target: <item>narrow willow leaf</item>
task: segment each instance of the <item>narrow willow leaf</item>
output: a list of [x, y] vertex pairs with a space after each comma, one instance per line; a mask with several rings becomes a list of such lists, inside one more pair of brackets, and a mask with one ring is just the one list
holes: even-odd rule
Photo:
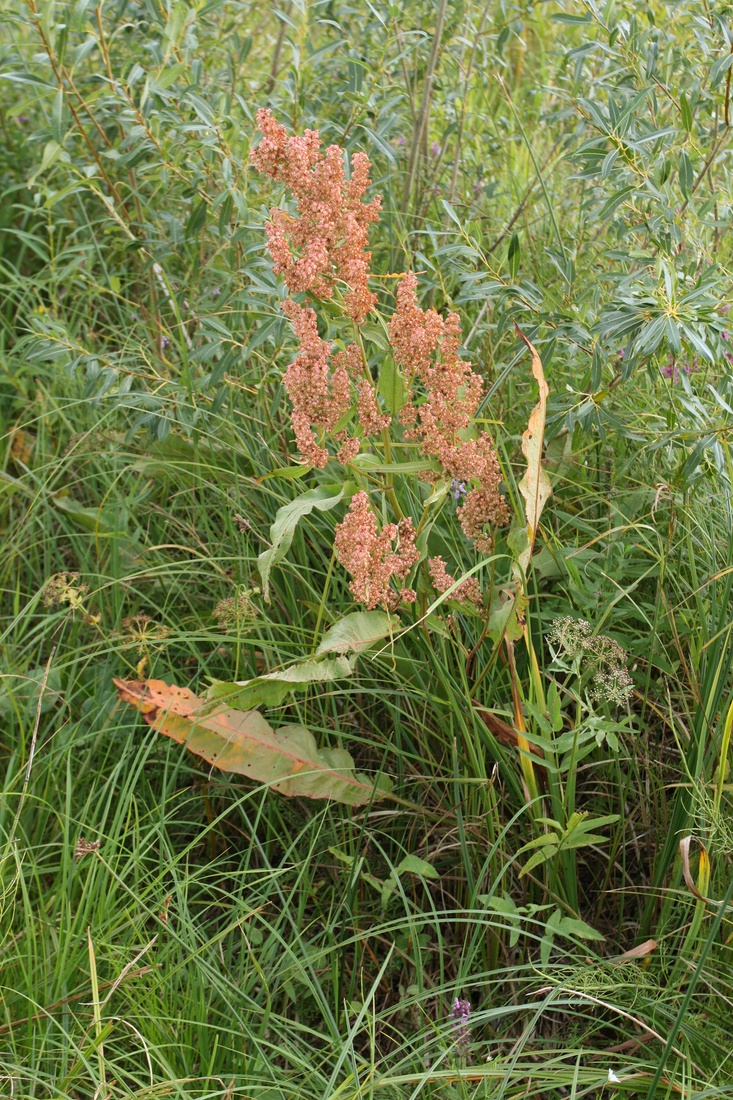
[[210, 765], [269, 786], [283, 795], [333, 800], [358, 807], [389, 793], [391, 784], [381, 776], [376, 782], [355, 770], [353, 758], [343, 749], [318, 748], [313, 734], [307, 728], [296, 726], [274, 729], [257, 710], [243, 711], [223, 708], [216, 714], [202, 716], [202, 700], [186, 688], [179, 688], [158, 680], [128, 681], [114, 679], [120, 699], [137, 708], [151, 728], [183, 745]]

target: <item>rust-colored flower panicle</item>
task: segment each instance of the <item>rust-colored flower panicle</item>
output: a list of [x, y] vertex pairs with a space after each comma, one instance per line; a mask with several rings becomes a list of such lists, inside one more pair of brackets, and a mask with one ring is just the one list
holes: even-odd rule
[[402, 603], [413, 603], [417, 594], [411, 589], [396, 590], [389, 585], [392, 579], [403, 581], [420, 557], [415, 545], [416, 532], [410, 517], [395, 523], [385, 524], [380, 531], [366, 492], [362, 491], [353, 496], [348, 513], [336, 529], [334, 546], [338, 560], [353, 578], [349, 586], [353, 596], [370, 610], [380, 605], [392, 610]]
[[[437, 556], [428, 560], [428, 566], [432, 582], [437, 592], [440, 596], [455, 584], [454, 578], [447, 572], [445, 561], [441, 557]], [[458, 585], [451, 594], [450, 598], [464, 604], [472, 604], [480, 607], [482, 599], [480, 586], [475, 577], [469, 577]]]
[[370, 183], [369, 172], [371, 165], [365, 154], [358, 151], [352, 158], [350, 180], [345, 177], [343, 149], [331, 144], [323, 154], [318, 131], [306, 130], [303, 136], [288, 136], [285, 127], [276, 122], [269, 110], [259, 109], [256, 122], [263, 139], [250, 156], [255, 167], [276, 181], [285, 183], [297, 201], [297, 217], [280, 208], [273, 208], [267, 228], [268, 244], [276, 274], [282, 274], [290, 292], [309, 291], [318, 298], [333, 297], [335, 281], [340, 280], [349, 286], [344, 298], [345, 312], [359, 325], [376, 304], [376, 296], [368, 287], [370, 252], [368, 248], [368, 226], [379, 218], [381, 196], [366, 204], [361, 200]]
[[309, 307], [302, 307], [288, 298], [282, 308], [290, 320], [300, 345], [298, 354], [285, 373], [283, 383], [292, 404], [291, 421], [298, 448], [303, 458], [318, 468], [323, 468], [328, 461], [329, 453], [325, 446], [320, 445], [313, 430], [314, 426], [334, 435], [335, 442], [342, 444], [339, 459], [347, 462], [358, 453], [359, 440], [346, 440], [346, 431], [336, 432], [337, 424], [352, 406], [351, 377], [355, 370], [360, 369], [361, 353], [355, 345], [332, 356], [332, 345], [319, 336], [315, 312]]
[[458, 354], [461, 332], [460, 320], [454, 312], [443, 318], [433, 309], [422, 311], [417, 302], [417, 278], [409, 271], [403, 277], [398, 288], [396, 309], [389, 326], [390, 340], [396, 363], [406, 371], [408, 384], [418, 383], [424, 395], [415, 394], [402, 410], [401, 419], [407, 428], [407, 437], [418, 443], [424, 455], [437, 458], [445, 474], [453, 480], [472, 484], [458, 515], [465, 534], [482, 553], [491, 548], [491, 539], [485, 528], [508, 522], [509, 510], [499, 492], [501, 473], [491, 436], [483, 431], [474, 437], [464, 437], [474, 421], [483, 393], [483, 381]]
[[380, 413], [372, 380], [365, 377], [359, 382], [357, 408], [360, 428], [365, 436], [377, 435], [390, 426], [391, 421], [390, 415]]

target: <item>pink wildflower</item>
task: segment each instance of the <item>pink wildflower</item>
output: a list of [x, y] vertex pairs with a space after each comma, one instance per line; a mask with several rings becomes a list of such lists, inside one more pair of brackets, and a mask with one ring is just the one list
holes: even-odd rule
[[[431, 578], [436, 591], [441, 595], [449, 589], [455, 582], [453, 577], [447, 572], [445, 563], [441, 557], [429, 558], [428, 565]], [[481, 591], [478, 581], [473, 576], [460, 583], [456, 589], [451, 593], [450, 598], [462, 603], [480, 605], [482, 601]]]
[[461, 526], [467, 538], [475, 543], [476, 549], [482, 553], [490, 553], [493, 546], [492, 538], [484, 531], [487, 526], [508, 522], [508, 510], [505, 502], [495, 487], [473, 489], [467, 494], [464, 504], [457, 511]]
[[332, 298], [336, 279], [344, 281], [349, 288], [343, 301], [347, 315], [361, 324], [376, 302], [376, 295], [368, 289], [370, 253], [368, 249], [368, 226], [378, 218], [381, 197], [365, 204], [361, 199], [369, 184], [370, 162], [364, 153], [357, 152], [351, 160], [351, 178], [346, 181], [341, 147], [332, 144], [323, 155], [318, 131], [306, 130], [303, 136], [287, 137], [285, 127], [277, 123], [269, 110], [259, 109], [256, 123], [263, 136], [259, 146], [250, 154], [255, 167], [277, 181], [284, 182], [297, 200], [298, 214], [295, 218], [282, 209], [273, 208], [267, 228], [268, 244], [276, 274], [282, 274], [291, 292], [308, 291], [321, 298]]
[[360, 426], [365, 436], [376, 435], [390, 426], [391, 418], [388, 414], [381, 414], [379, 410], [373, 384], [366, 378], [362, 378], [359, 384], [357, 408]]
[[353, 596], [370, 610], [380, 605], [393, 609], [401, 602], [413, 603], [416, 597], [412, 589], [404, 589], [398, 592], [390, 587], [391, 578], [402, 581], [420, 558], [415, 545], [416, 534], [411, 518], [384, 525], [380, 533], [366, 492], [361, 491], [352, 498], [349, 511], [342, 522], [336, 529], [334, 544], [337, 558], [353, 578], [349, 586]]
[[475, 438], [465, 439], [464, 434], [474, 421], [483, 392], [482, 379], [458, 355], [461, 330], [458, 315], [451, 312], [444, 320], [433, 308], [423, 312], [417, 302], [417, 278], [409, 271], [402, 279], [397, 292], [397, 306], [389, 326], [390, 340], [396, 361], [408, 374], [408, 381], [419, 380], [426, 395], [421, 402], [415, 397], [402, 408], [400, 420], [408, 429], [407, 437], [419, 442], [423, 454], [437, 458], [447, 476], [457, 482], [470, 482], [473, 486], [458, 513], [466, 536], [475, 541], [478, 549], [485, 550], [491, 543], [484, 531], [486, 525], [507, 523], [509, 515], [506, 504], [498, 492], [501, 474], [492, 439], [488, 433], [482, 432]]
[[[303, 308], [288, 298], [282, 305], [300, 342], [300, 351], [283, 376], [283, 384], [292, 402], [291, 421], [299, 451], [306, 460], [318, 468], [323, 468], [328, 460], [328, 451], [318, 443], [312, 427], [319, 427], [327, 432], [334, 432], [338, 423], [352, 405], [350, 372], [353, 368], [353, 354], [350, 349], [333, 356], [332, 369], [329, 361], [333, 345], [321, 339], [318, 333], [315, 313], [310, 307]], [[335, 438], [341, 443], [345, 437], [339, 433]], [[358, 450], [358, 440], [355, 451], [351, 445], [351, 458]]]

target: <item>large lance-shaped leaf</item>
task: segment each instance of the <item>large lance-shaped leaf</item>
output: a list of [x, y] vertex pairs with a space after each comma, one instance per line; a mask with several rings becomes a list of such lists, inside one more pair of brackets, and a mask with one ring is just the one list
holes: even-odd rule
[[352, 612], [332, 626], [324, 636], [317, 649], [316, 654], [358, 652], [367, 649], [376, 642], [392, 635], [399, 626], [399, 621], [385, 612], [375, 610], [367, 612]]
[[535, 348], [517, 326], [517, 333], [530, 351], [532, 358], [532, 371], [539, 387], [539, 399], [530, 416], [527, 428], [522, 437], [522, 451], [527, 461], [527, 469], [518, 487], [525, 501], [528, 541], [516, 558], [522, 570], [525, 574], [530, 561], [541, 514], [552, 492], [550, 480], [542, 464], [542, 458], [549, 388], [545, 380], [541, 359]]
[[342, 500], [349, 500], [354, 491], [353, 483], [348, 482], [343, 485], [327, 485], [308, 490], [294, 500], [279, 508], [270, 530], [271, 547], [258, 556], [258, 567], [262, 581], [264, 599], [269, 602], [269, 578], [272, 567], [284, 558], [290, 548], [296, 528], [301, 519], [310, 514], [313, 510], [326, 511], [331, 510]]
[[128, 681], [114, 679], [121, 700], [137, 708], [152, 728], [186, 747], [210, 765], [270, 786], [283, 795], [335, 800], [350, 805], [362, 805], [386, 795], [392, 785], [382, 777], [375, 783], [366, 775], [356, 772], [352, 757], [344, 749], [319, 749], [311, 731], [297, 725], [274, 730], [258, 711], [241, 711], [225, 708], [215, 714], [201, 715], [202, 700], [188, 689], [171, 686], [160, 680]]
[[262, 706], [278, 706], [291, 691], [304, 691], [311, 683], [324, 683], [350, 677], [353, 673], [355, 658], [349, 659], [342, 655], [331, 659], [321, 660], [310, 659], [246, 681], [236, 682], [216, 682], [206, 692], [206, 708], [211, 712], [214, 701], [225, 701], [240, 708], [252, 709]]

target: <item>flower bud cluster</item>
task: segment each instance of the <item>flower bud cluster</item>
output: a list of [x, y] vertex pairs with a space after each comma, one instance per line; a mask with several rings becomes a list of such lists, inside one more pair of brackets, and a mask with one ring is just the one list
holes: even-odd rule
[[331, 298], [337, 279], [348, 285], [343, 305], [347, 314], [359, 325], [376, 304], [376, 297], [368, 288], [370, 253], [368, 249], [368, 226], [377, 220], [381, 202], [380, 196], [368, 204], [361, 201], [369, 183], [370, 162], [364, 153], [357, 152], [352, 159], [350, 180], [345, 177], [343, 151], [339, 146], [331, 144], [323, 154], [318, 131], [306, 130], [304, 135], [288, 137], [285, 127], [276, 122], [269, 110], [261, 109], [257, 113], [257, 126], [263, 136], [259, 145], [250, 156], [255, 167], [276, 181], [285, 183], [296, 199], [298, 210], [297, 218], [281, 208], [273, 208], [267, 228], [269, 250], [274, 262], [276, 274], [282, 274], [291, 292], [311, 291], [317, 298]]
[[[296, 212], [273, 207], [267, 227], [268, 246], [276, 274], [282, 274], [291, 294], [306, 293], [313, 299], [331, 299], [338, 283], [345, 284], [343, 303], [345, 315], [359, 327], [376, 305], [376, 295], [369, 290], [369, 225], [377, 220], [381, 198], [365, 203], [362, 198], [369, 184], [370, 162], [362, 152], [351, 157], [351, 177], [346, 180], [343, 149], [333, 144], [323, 152], [317, 130], [291, 137], [264, 108], [256, 114], [261, 141], [251, 155], [254, 166], [273, 180], [285, 184], [295, 201]], [[501, 474], [491, 435], [475, 428], [475, 420], [484, 390], [482, 379], [458, 355], [462, 330], [456, 313], [443, 317], [433, 309], [423, 311], [417, 303], [417, 277], [408, 271], [401, 279], [388, 335], [396, 365], [404, 371], [408, 400], [399, 413], [407, 442], [416, 444], [424, 456], [436, 460], [462, 500], [457, 512], [463, 531], [481, 553], [491, 549], [490, 527], [508, 521], [508, 509], [499, 492]], [[362, 438], [386, 432], [393, 418], [383, 410], [359, 340], [339, 351], [319, 334], [317, 312], [290, 297], [281, 305], [299, 342], [299, 351], [282, 379], [292, 405], [291, 420], [298, 450], [306, 462], [323, 469], [331, 456], [326, 443], [337, 444], [336, 459], [345, 464], [356, 458]], [[365, 492], [355, 494], [348, 514], [336, 530], [335, 549], [340, 563], [352, 574], [351, 593], [369, 608], [390, 607], [416, 599], [412, 589], [396, 590], [391, 581], [403, 582], [419, 557], [411, 518], [379, 528]], [[440, 558], [432, 558], [429, 567], [434, 586], [442, 594], [454, 583]], [[479, 582], [470, 577], [452, 594], [456, 601], [481, 605]], [[347, 424], [358, 420], [358, 434], [349, 435]]]
[[353, 577], [349, 586], [353, 596], [370, 610], [380, 605], [390, 609], [396, 608], [400, 603], [413, 603], [417, 596], [411, 588], [398, 591], [391, 587], [392, 578], [401, 582], [421, 557], [415, 546], [416, 531], [410, 518], [402, 519], [398, 524], [390, 523], [384, 525], [380, 531], [366, 492], [362, 491], [354, 495], [345, 519], [337, 526], [334, 544], [337, 559]]
[[454, 482], [472, 484], [458, 513], [464, 532], [482, 553], [491, 549], [491, 539], [486, 527], [508, 522], [508, 507], [499, 493], [501, 473], [491, 436], [483, 430], [475, 436], [469, 435], [483, 394], [483, 381], [458, 354], [461, 332], [460, 320], [454, 312], [443, 318], [433, 309], [422, 311], [417, 302], [417, 278], [409, 271], [402, 279], [398, 288], [396, 309], [389, 326], [390, 340], [396, 363], [404, 369], [413, 390], [413, 399], [402, 408], [401, 417], [409, 438], [418, 443], [424, 455], [437, 458], [446, 476]]

